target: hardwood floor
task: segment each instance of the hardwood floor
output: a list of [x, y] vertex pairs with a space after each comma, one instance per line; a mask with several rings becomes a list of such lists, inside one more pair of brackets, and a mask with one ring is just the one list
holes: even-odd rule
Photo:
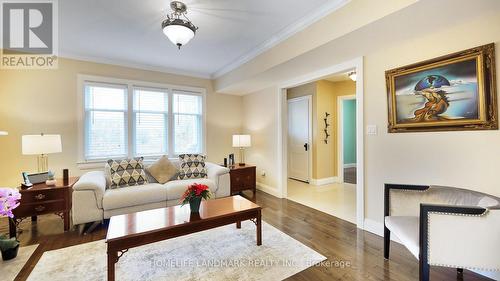
[[[393, 242], [391, 246], [391, 258], [387, 262], [383, 257], [383, 239], [376, 235], [357, 229], [355, 225], [289, 200], [277, 198], [262, 192], [258, 191], [256, 202], [263, 207], [263, 220], [327, 257], [328, 261], [319, 266], [313, 266], [287, 279], [288, 280], [367, 280], [418, 280], [418, 261], [402, 246]], [[98, 240], [105, 238], [107, 225], [101, 226], [89, 235], [79, 235], [75, 230], [63, 234], [63, 224], [59, 217], [52, 215], [39, 217], [38, 221], [31, 226], [31, 221], [26, 220], [21, 223], [22, 232], [19, 236], [22, 245], [41, 244], [15, 280], [25, 280], [40, 258], [43, 252]], [[431, 280], [457, 280], [456, 269], [432, 267], [431, 272]], [[490, 280], [465, 269], [463, 280]], [[8, 231], [7, 220], [3, 219], [0, 222], [0, 234]]]
[[344, 182], [347, 183], [356, 184], [356, 174], [357, 170], [356, 167], [352, 167], [348, 168], [344, 168]]

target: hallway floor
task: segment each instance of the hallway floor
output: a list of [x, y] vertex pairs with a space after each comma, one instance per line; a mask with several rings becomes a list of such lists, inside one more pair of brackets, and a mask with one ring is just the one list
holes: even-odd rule
[[336, 183], [319, 186], [312, 185], [302, 182], [290, 179], [288, 181], [288, 199], [315, 209], [339, 218], [356, 224], [356, 185], [345, 183]]

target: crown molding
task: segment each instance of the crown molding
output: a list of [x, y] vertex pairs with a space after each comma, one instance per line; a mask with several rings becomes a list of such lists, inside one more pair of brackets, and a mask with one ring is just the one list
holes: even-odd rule
[[268, 50], [272, 48], [321, 19], [331, 13], [332, 13], [345, 5], [352, 0], [333, 0], [322, 6], [322, 8], [307, 15], [295, 23], [288, 26], [261, 44], [252, 49], [251, 51], [241, 56], [237, 59], [221, 68], [212, 74], [210, 78], [214, 79], [218, 78], [248, 62]]
[[111, 59], [99, 57], [87, 56], [69, 53], [67, 52], [59, 52], [59, 57], [83, 61], [113, 65], [131, 68], [143, 70], [160, 72], [168, 74], [185, 76], [204, 79], [211, 79], [211, 75], [207, 73], [194, 72], [173, 68], [163, 67], [130, 62], [115, 59]]

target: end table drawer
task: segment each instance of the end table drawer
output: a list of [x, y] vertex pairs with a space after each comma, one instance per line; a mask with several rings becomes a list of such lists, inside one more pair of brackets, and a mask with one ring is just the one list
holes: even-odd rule
[[23, 193], [21, 199], [21, 204], [29, 204], [33, 203], [50, 201], [55, 200], [62, 200], [65, 198], [65, 194], [64, 190], [36, 190], [38, 191], [27, 192]]
[[52, 201], [44, 202], [40, 203], [22, 204], [17, 208], [13, 211], [16, 218], [17, 217], [24, 217], [43, 214], [57, 212], [63, 212], [66, 208], [66, 203], [62, 200], [57, 201]]

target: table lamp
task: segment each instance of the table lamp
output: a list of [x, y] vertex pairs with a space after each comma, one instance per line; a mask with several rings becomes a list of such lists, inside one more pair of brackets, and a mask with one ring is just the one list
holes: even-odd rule
[[22, 155], [38, 155], [38, 172], [44, 172], [48, 171], [48, 154], [54, 153], [58, 153], [62, 152], [61, 135], [47, 135], [43, 134], [37, 135], [22, 135]]
[[247, 147], [251, 147], [251, 136], [249, 135], [233, 135], [233, 147], [239, 148], [240, 150], [240, 161], [239, 165], [242, 166], [246, 165], [245, 164], [245, 160], [244, 149]]

